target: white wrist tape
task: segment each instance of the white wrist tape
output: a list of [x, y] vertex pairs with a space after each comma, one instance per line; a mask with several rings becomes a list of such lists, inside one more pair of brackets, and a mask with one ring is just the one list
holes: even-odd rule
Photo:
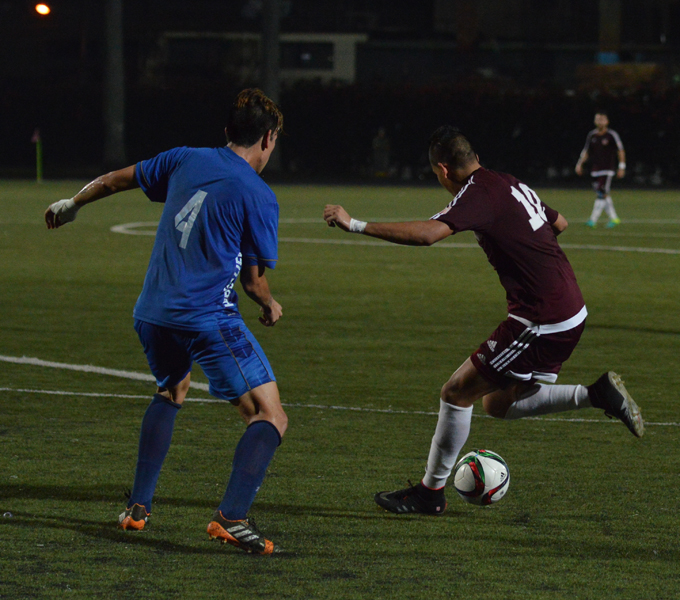
[[627, 169], [626, 168], [626, 163], [624, 162], [619, 162], [618, 167], [618, 169], [623, 170]]
[[367, 222], [361, 221], [351, 218], [349, 226], [349, 232], [356, 233], [363, 233], [367, 225]]
[[61, 224], [67, 223], [75, 220], [78, 210], [81, 208], [75, 204], [73, 198], [68, 199], [64, 199], [54, 203], [50, 207], [51, 211], [58, 217]]

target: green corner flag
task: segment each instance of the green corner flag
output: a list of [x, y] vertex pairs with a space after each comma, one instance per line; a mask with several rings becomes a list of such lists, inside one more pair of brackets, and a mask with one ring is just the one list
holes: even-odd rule
[[42, 143], [39, 129], [37, 127], [34, 132], [31, 140], [36, 146], [36, 183], [42, 183], [43, 177], [43, 168], [42, 147]]

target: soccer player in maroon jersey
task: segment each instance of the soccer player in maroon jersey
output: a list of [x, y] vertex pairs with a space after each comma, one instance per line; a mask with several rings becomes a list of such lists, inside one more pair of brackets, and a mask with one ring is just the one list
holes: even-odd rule
[[620, 137], [617, 132], [609, 128], [608, 114], [600, 110], [594, 117], [595, 128], [588, 133], [585, 145], [581, 153], [575, 168], [576, 172], [580, 177], [583, 173], [583, 164], [590, 159], [591, 165], [591, 175], [593, 179], [593, 187], [596, 193], [596, 198], [591, 216], [586, 225], [594, 229], [603, 210], [609, 215], [608, 229], [621, 223], [614, 208], [610, 192], [612, 179], [616, 173], [617, 178], [624, 178], [626, 166], [625, 151]]
[[444, 487], [469, 433], [473, 404], [481, 398], [486, 413], [497, 418], [512, 419], [591, 407], [599, 408], [623, 421], [634, 435], [641, 437], [645, 431], [640, 411], [615, 372], [606, 372], [592, 385], [547, 385], [555, 382], [563, 362], [568, 359], [578, 342], [584, 328], [587, 311], [572, 268], [555, 237], [567, 227], [566, 219], [541, 201], [533, 190], [512, 176], [482, 168], [468, 140], [456, 128], [445, 126], [435, 131], [430, 140], [429, 155], [432, 169], [443, 187], [454, 196], [447, 207], [427, 221], [368, 223], [353, 219], [340, 205], [326, 205], [324, 212], [326, 222], [347, 232], [363, 234], [398, 244], [428, 246], [461, 231], [472, 230], [506, 291], [509, 315], [455, 372], [442, 388], [438, 421], [432, 441], [425, 475], [421, 482], [406, 489], [375, 494], [375, 502], [393, 513], [415, 512], [438, 515], [446, 509]]

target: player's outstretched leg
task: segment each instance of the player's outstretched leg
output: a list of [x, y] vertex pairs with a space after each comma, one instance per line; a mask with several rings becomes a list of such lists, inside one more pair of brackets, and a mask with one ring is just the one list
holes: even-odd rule
[[133, 488], [125, 511], [120, 515], [118, 526], [123, 529], [142, 530], [151, 513], [151, 502], [162, 466], [170, 446], [174, 427], [175, 418], [181, 405], [157, 393], [148, 407], [142, 422], [138, 453], [138, 459]]
[[640, 409], [626, 389], [620, 376], [612, 371], [605, 373], [594, 383], [587, 388], [591, 403], [593, 407], [603, 409], [608, 417], [615, 417], [622, 421], [636, 437], [642, 437], [644, 433], [644, 424]]

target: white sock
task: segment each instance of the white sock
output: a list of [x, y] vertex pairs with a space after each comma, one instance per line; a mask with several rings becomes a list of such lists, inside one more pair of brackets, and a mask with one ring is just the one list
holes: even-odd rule
[[591, 407], [586, 387], [581, 385], [553, 385], [537, 384], [510, 406], [505, 416], [506, 421], [531, 416], [562, 412]]
[[605, 210], [610, 220], [615, 220], [618, 218], [613, 203], [611, 196], [605, 196]]
[[426, 473], [422, 481], [425, 486], [432, 489], [438, 489], [444, 486], [456, 462], [459, 452], [467, 440], [470, 430], [472, 411], [472, 406], [465, 408], [451, 405], [440, 399], [440, 410], [436, 429], [433, 437], [429, 454]]
[[594, 205], [592, 213], [590, 219], [592, 222], [596, 223], [605, 207], [606, 203], [605, 199], [596, 199]]

